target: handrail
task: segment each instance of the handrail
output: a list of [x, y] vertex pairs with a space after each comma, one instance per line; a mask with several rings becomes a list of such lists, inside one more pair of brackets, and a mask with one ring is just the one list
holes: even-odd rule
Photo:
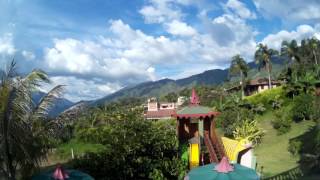
[[204, 140], [206, 146], [209, 152], [210, 158], [210, 162], [214, 162], [218, 163], [219, 162], [218, 159], [217, 155], [215, 151], [212, 143], [208, 134], [209, 133], [205, 133]]

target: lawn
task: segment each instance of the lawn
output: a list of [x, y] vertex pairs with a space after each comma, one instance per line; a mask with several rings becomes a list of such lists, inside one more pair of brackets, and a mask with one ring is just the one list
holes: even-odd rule
[[275, 118], [271, 111], [262, 116], [258, 118], [261, 128], [263, 128], [265, 132], [265, 136], [264, 136], [261, 144], [257, 147], [254, 150], [257, 157], [258, 169], [259, 172], [262, 165], [263, 167], [263, 177], [268, 177], [276, 175], [289, 170], [298, 166], [297, 162], [300, 158], [297, 156], [292, 156], [288, 151], [288, 145], [290, 139], [298, 136], [303, 134], [310, 128], [316, 124], [312, 121], [303, 121], [298, 124], [293, 122], [291, 130], [287, 133], [283, 135], [277, 135], [277, 131], [273, 128], [271, 124], [271, 120]]

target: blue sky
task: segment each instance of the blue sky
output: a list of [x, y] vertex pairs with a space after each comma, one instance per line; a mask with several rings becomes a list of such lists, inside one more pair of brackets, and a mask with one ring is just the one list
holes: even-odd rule
[[96, 99], [116, 91], [126, 86], [146, 81], [168, 78], [176, 79], [181, 78], [215, 68], [226, 68], [229, 64], [231, 57], [236, 54], [240, 54], [251, 62], [257, 43], [262, 42], [273, 48], [278, 49], [282, 40], [289, 40], [293, 38], [298, 40], [314, 36], [320, 39], [320, 2], [316, 0], [223, 0], [219, 1], [205, 0], [83, 0], [0, 0], [0, 65], [4, 67], [14, 57], [18, 63], [19, 71], [24, 73], [36, 68], [40, 68], [48, 72], [53, 82], [51, 86], [45, 86], [42, 90], [47, 90], [54, 85], [59, 84], [67, 85], [65, 97], [74, 101]]

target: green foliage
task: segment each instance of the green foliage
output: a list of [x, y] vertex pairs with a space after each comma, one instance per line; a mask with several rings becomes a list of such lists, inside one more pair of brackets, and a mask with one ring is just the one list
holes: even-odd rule
[[312, 117], [314, 112], [313, 105], [314, 96], [307, 94], [302, 94], [298, 96], [296, 96], [293, 100], [293, 106], [291, 111], [292, 117], [295, 122], [298, 122], [304, 120], [310, 120]]
[[244, 120], [243, 122], [236, 127], [233, 133], [233, 135], [236, 140], [247, 139], [254, 144], [259, 144], [261, 141], [264, 134], [263, 130], [258, 126], [258, 121], [256, 120]]
[[41, 99], [39, 103], [34, 103], [32, 100], [32, 91], [40, 89], [41, 84], [50, 82], [49, 81], [47, 74], [40, 70], [35, 70], [23, 77], [19, 76], [15, 73], [15, 62], [13, 61], [4, 75], [0, 80], [0, 130], [0, 170], [2, 175], [8, 179], [16, 179], [16, 172], [18, 167], [23, 177], [27, 178], [40, 163], [45, 158], [50, 147], [52, 147], [52, 137], [56, 137], [58, 134], [59, 127], [62, 127], [61, 122], [54, 122], [48, 119], [48, 113], [53, 106], [55, 101], [61, 94], [63, 87], [61, 86], [56, 86]]
[[175, 179], [179, 177], [180, 173], [184, 172], [186, 167], [182, 160], [178, 159], [178, 141], [175, 132], [175, 121], [165, 121], [153, 122], [141, 119], [136, 116], [128, 116], [123, 119], [110, 120], [105, 126], [89, 128], [88, 130], [79, 130], [77, 137], [82, 140], [88, 142], [101, 144], [106, 147], [106, 151], [95, 153], [88, 153], [74, 161], [74, 167], [82, 169], [93, 175], [97, 179], [102, 179], [107, 176], [110, 179], [146, 179], [150, 178], [157, 179]]
[[257, 94], [246, 97], [245, 100], [254, 105], [262, 104], [268, 109], [272, 109], [276, 106], [274, 104], [275, 102], [279, 104], [278, 107], [281, 103], [281, 106], [286, 100], [284, 92], [282, 87], [277, 87], [272, 89], [271, 89]]
[[293, 155], [299, 155], [297, 154], [301, 151], [302, 143], [302, 142], [297, 140], [294, 140], [289, 142], [288, 151]]
[[217, 127], [219, 127], [223, 129], [224, 133], [225, 136], [232, 137], [235, 130], [241, 123], [242, 125], [243, 120], [247, 119], [252, 120], [254, 119], [254, 113], [251, 111], [245, 108], [238, 108], [236, 109], [227, 109], [225, 110], [217, 117], [216, 122]]
[[274, 114], [275, 114], [275, 119], [272, 120], [272, 124], [275, 129], [277, 130], [279, 136], [280, 135], [287, 133], [290, 130], [292, 121], [291, 117], [290, 117], [286, 111], [277, 110]]

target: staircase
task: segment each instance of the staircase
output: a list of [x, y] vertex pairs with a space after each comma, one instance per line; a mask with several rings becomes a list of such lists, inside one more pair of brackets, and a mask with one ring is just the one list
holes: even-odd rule
[[210, 157], [210, 162], [214, 162], [217, 163], [221, 161], [221, 160], [225, 155], [224, 147], [223, 146], [221, 142], [220, 137], [219, 139], [215, 132], [212, 132], [211, 137], [210, 136], [208, 132], [205, 132], [204, 137], [204, 141], [209, 153]]

